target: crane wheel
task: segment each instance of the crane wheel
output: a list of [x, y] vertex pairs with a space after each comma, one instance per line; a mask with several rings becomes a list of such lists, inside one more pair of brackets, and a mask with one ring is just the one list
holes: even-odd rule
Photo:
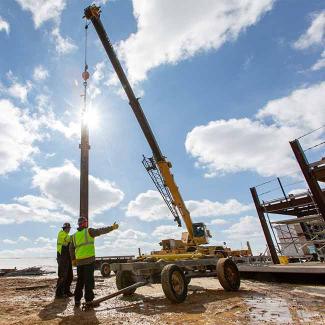
[[180, 303], [184, 301], [187, 297], [188, 285], [184, 273], [176, 264], [170, 264], [163, 267], [161, 274], [161, 280], [162, 288], [166, 297], [173, 303]]
[[236, 265], [231, 259], [227, 258], [220, 258], [217, 263], [217, 276], [220, 283], [226, 292], [227, 291], [236, 291], [239, 289], [240, 285], [240, 274]]
[[[132, 272], [125, 270], [121, 270], [123, 271], [118, 271], [116, 274], [116, 286], [118, 290], [124, 289], [125, 288], [134, 284], [135, 282], [132, 275]], [[125, 296], [133, 295], [136, 290], [136, 288], [129, 290], [122, 294]]]
[[100, 269], [101, 275], [104, 277], [109, 277], [111, 273], [111, 269], [109, 263], [102, 263]]

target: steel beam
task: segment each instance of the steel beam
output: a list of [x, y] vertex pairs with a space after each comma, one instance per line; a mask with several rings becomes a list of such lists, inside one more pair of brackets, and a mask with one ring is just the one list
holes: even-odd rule
[[298, 163], [301, 169], [307, 183], [312, 194], [314, 200], [317, 205], [319, 211], [325, 222], [325, 198], [323, 193], [317, 181], [317, 180], [313, 174], [310, 169], [309, 163], [306, 157], [298, 140], [297, 139], [290, 142], [291, 147]]
[[260, 203], [255, 187], [251, 188], [250, 189], [253, 199], [260, 221], [264, 234], [270, 253], [274, 264], [280, 264], [279, 258], [276, 252], [276, 251], [273, 240], [272, 239], [271, 234], [266, 221], [264, 213], [263, 208]]

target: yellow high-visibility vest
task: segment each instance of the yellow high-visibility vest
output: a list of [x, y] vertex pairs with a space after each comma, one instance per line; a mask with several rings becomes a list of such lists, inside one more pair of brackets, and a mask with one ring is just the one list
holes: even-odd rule
[[68, 243], [69, 245], [71, 238], [70, 240], [70, 235], [63, 230], [60, 230], [58, 234], [57, 241], [57, 251], [60, 255], [62, 251], [62, 246], [68, 246]]
[[75, 254], [76, 260], [87, 259], [85, 258], [94, 257], [95, 255], [95, 251], [94, 238], [90, 236], [90, 235], [87, 228], [86, 228], [79, 231], [72, 235], [72, 238], [75, 249]]

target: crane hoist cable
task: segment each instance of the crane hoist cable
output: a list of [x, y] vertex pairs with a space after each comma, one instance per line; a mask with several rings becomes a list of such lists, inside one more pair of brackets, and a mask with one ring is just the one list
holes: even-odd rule
[[88, 80], [90, 75], [88, 71], [87, 57], [88, 39], [88, 27], [90, 23], [90, 21], [88, 24], [86, 19], [85, 28], [85, 42], [84, 61], [84, 70], [82, 74], [82, 77], [84, 81], [83, 83], [84, 89], [84, 95], [83, 93], [84, 101], [84, 106], [82, 112], [83, 117], [86, 112], [87, 106], [87, 80]]

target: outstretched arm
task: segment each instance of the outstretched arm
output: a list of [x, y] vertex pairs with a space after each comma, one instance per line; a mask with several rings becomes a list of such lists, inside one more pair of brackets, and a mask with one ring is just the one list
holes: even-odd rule
[[92, 228], [89, 228], [89, 233], [91, 237], [98, 237], [98, 236], [106, 234], [116, 229], [118, 229], [119, 226], [115, 221], [114, 224], [111, 226], [104, 227], [96, 229]]

